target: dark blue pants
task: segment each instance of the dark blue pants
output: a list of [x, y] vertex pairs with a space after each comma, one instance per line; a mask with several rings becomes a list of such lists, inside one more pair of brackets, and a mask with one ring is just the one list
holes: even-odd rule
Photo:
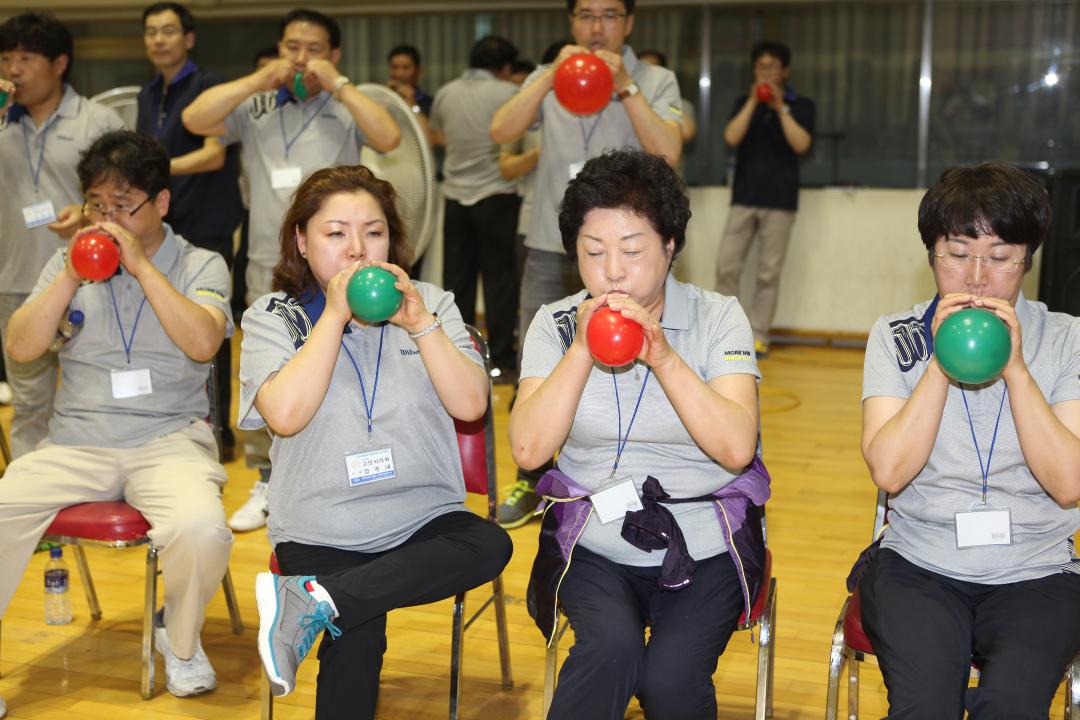
[[325, 634], [317, 654], [320, 664], [316, 697], [316, 720], [365, 720], [374, 718], [383, 656], [386, 649], [386, 613], [397, 608], [435, 602], [490, 581], [500, 573], [510, 559], [513, 547], [506, 531], [469, 511], [448, 513], [429, 521], [400, 546], [380, 553], [361, 553], [289, 542], [277, 544], [276, 553], [283, 575], [314, 575], [334, 601], [340, 615], [334, 622], [344, 633], [333, 641]]
[[[699, 562], [691, 585], [675, 592], [662, 590], [657, 585], [661, 568], [621, 566], [578, 546], [559, 590], [559, 601], [574, 630], [575, 643], [562, 667], [548, 719], [622, 720], [631, 697], [637, 696], [649, 720], [699, 720], [718, 717], [712, 676], [743, 609], [742, 593], [734, 563], [726, 554]], [[650, 628], [648, 643], [644, 636], [646, 623]]]
[[[877, 655], [888, 692], [890, 720], [957, 720], [968, 710], [970, 720], [1046, 720], [1055, 692], [1071, 659], [1080, 649], [1080, 575], [1057, 574], [1035, 580], [1001, 585], [987, 585], [958, 581], [921, 568], [891, 550], [883, 549], [876, 553], [860, 583], [863, 625]], [[978, 688], [967, 688], [972, 662], [981, 670]]]

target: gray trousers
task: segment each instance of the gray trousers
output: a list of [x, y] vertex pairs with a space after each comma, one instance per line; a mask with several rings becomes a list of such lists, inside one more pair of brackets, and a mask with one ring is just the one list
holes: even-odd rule
[[[14, 361], [4, 348], [3, 355], [9, 385], [12, 389], [14, 414], [11, 427], [11, 449], [13, 457], [17, 458], [36, 448], [48, 435], [48, 424], [52, 414], [57, 382], [58, 359], [56, 353], [48, 351], [35, 360], [24, 363]], [[26, 300], [29, 294], [0, 293], [0, 345], [6, 340], [8, 323], [12, 315]]]
[[740, 278], [749, 248], [756, 234], [758, 240], [759, 252], [752, 299], [745, 308], [756, 340], [768, 344], [769, 333], [776, 310], [779, 281], [796, 212], [778, 209], [731, 205], [717, 256], [716, 275], [716, 291], [725, 295], [738, 296]]
[[519, 307], [519, 333], [518, 366], [520, 370], [521, 354], [528, 328], [541, 305], [548, 304], [577, 292], [583, 287], [575, 262], [563, 253], [551, 252], [525, 247], [526, 254], [521, 284], [521, 293]]

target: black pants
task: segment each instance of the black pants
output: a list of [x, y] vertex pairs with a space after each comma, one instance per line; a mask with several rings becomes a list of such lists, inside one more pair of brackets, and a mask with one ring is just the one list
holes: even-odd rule
[[[889, 549], [877, 552], [860, 583], [863, 625], [877, 655], [888, 693], [890, 719], [955, 720], [962, 717], [966, 707], [971, 720], [1046, 720], [1055, 692], [1071, 659], [1080, 649], [1080, 575], [1057, 574], [1036, 580], [1000, 585], [987, 585], [958, 581], [920, 568]], [[972, 662], [980, 669], [979, 686], [968, 689], [968, 682]]]
[[478, 272], [483, 278], [485, 315], [492, 361], [499, 368], [512, 371], [516, 366], [516, 354], [514, 346], [514, 332], [517, 321], [519, 292], [516, 270], [516, 229], [520, 200], [516, 194], [499, 194], [484, 199], [468, 207], [447, 198], [444, 217], [444, 287], [453, 292], [464, 322], [475, 325], [476, 288]]
[[[236, 444], [230, 425], [231, 412], [232, 368], [231, 340], [226, 338], [222, 343], [214, 359], [215, 367], [216, 395], [220, 431], [224, 443], [230, 445]], [[216, 252], [222, 255], [231, 270], [233, 263], [233, 235], [228, 235], [197, 238], [184, 238], [198, 247]]]
[[[621, 566], [578, 546], [560, 588], [559, 601], [573, 628], [575, 643], [561, 669], [548, 720], [622, 720], [631, 697], [637, 696], [649, 720], [699, 720], [718, 717], [712, 676], [743, 609], [742, 593], [733, 561], [725, 554], [699, 562], [691, 585], [676, 592], [661, 590], [657, 585], [661, 568]], [[646, 622], [651, 625], [648, 644], [644, 638]]]
[[335, 640], [325, 635], [317, 653], [320, 662], [316, 700], [317, 720], [343, 719], [362, 720], [375, 717], [380, 672], [386, 647], [386, 614], [393, 609], [436, 602], [494, 579], [509, 561], [513, 546], [506, 531], [469, 511], [447, 513], [430, 521], [398, 547], [381, 553], [360, 553], [288, 542], [277, 545], [276, 554], [283, 575], [315, 575], [334, 601], [340, 615], [334, 622], [344, 633]]

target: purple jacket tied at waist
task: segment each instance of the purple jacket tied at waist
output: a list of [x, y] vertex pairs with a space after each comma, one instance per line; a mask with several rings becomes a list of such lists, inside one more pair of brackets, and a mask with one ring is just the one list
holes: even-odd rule
[[[558, 586], [568, 567], [573, 549], [585, 528], [593, 508], [588, 491], [555, 467], [540, 479], [536, 492], [544, 498], [541, 509], [545, 510], [537, 553], [533, 566], [527, 593], [528, 612], [549, 641], [555, 630]], [[742, 473], [728, 484], [711, 494], [719, 525], [731, 560], [735, 562], [742, 587], [745, 608], [743, 617], [748, 617], [762, 582], [765, 559], [765, 542], [762, 526], [763, 507], [770, 495], [770, 477], [760, 458], [756, 457]]]

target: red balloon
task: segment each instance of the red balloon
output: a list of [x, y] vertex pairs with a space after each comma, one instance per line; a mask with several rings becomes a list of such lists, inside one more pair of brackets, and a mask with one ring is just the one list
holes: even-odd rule
[[772, 89], [768, 84], [763, 83], [756, 86], [756, 90], [755, 91], [758, 101], [762, 103], [767, 103], [771, 102], [773, 98]]
[[120, 257], [118, 247], [111, 237], [102, 233], [95, 232], [80, 236], [73, 244], [71, 250], [71, 260], [73, 268], [84, 279], [92, 281], [99, 281], [108, 279], [115, 273], [118, 267]]
[[553, 82], [556, 98], [568, 111], [581, 115], [590, 115], [602, 110], [611, 99], [613, 88], [613, 78], [609, 67], [596, 55], [589, 53], [579, 53], [569, 57], [556, 69]]
[[641, 352], [644, 341], [644, 334], [641, 325], [606, 306], [595, 312], [589, 322], [586, 333], [587, 344], [593, 357], [602, 364], [614, 367], [623, 366], [633, 361]]

